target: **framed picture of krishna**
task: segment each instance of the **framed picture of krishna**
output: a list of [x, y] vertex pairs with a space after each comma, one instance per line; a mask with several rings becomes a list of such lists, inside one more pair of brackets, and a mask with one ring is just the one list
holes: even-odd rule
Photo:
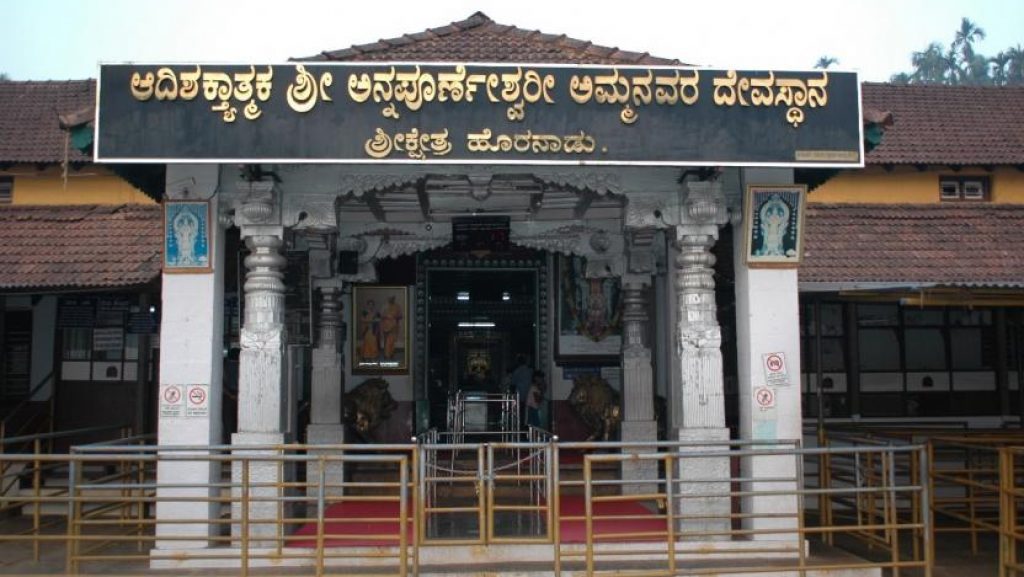
[[804, 185], [751, 185], [747, 187], [744, 234], [746, 238], [746, 261], [752, 267], [790, 268], [798, 266], [801, 260], [803, 244], [804, 203], [807, 189]]
[[622, 341], [622, 298], [619, 278], [586, 278], [586, 259], [582, 257], [558, 255], [555, 262], [555, 328], [556, 332], [555, 347], [556, 360], [560, 363], [617, 363]]

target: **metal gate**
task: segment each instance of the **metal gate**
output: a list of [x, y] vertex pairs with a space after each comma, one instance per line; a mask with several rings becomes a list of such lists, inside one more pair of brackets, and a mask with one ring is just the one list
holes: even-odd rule
[[554, 516], [552, 499], [555, 472], [551, 466], [554, 449], [550, 441], [542, 438], [539, 432], [533, 430], [519, 434], [526, 440], [514, 442], [451, 443], [452, 435], [432, 431], [423, 436], [419, 448], [419, 538], [422, 545], [512, 543], [551, 543]]

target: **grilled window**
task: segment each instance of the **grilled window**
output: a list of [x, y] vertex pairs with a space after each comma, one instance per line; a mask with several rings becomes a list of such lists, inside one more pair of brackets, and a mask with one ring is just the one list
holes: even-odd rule
[[990, 191], [991, 185], [990, 178], [986, 176], [942, 176], [939, 184], [940, 192], [940, 200], [945, 201], [986, 201], [991, 199]]
[[12, 203], [13, 191], [13, 178], [0, 176], [0, 204], [8, 204]]

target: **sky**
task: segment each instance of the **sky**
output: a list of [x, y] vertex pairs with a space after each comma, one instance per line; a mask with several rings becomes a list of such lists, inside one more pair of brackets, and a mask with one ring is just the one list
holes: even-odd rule
[[162, 62], [273, 63], [441, 26], [481, 11], [499, 23], [587, 40], [599, 44], [681, 60], [694, 65], [755, 70], [810, 70], [822, 55], [839, 58], [833, 69], [860, 71], [862, 81], [885, 81], [895, 73], [911, 70], [911, 52], [923, 50], [932, 40], [948, 44], [965, 15], [987, 32], [987, 38], [976, 44], [976, 52], [990, 56], [1012, 45], [1024, 44], [1024, 2], [1017, 0], [743, 0], [628, 2], [609, 0], [568, 1], [548, 0], [450, 0], [388, 1], [248, 0], [244, 2], [216, 0], [3, 0], [5, 31], [0, 37], [0, 71], [14, 80], [57, 80], [96, 77], [99, 62]]

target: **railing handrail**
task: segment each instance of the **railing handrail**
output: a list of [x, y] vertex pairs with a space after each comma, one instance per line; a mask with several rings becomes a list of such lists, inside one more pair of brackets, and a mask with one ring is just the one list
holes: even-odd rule
[[32, 401], [33, 397], [50, 381], [54, 374], [54, 370], [52, 369], [37, 383], [31, 388], [24, 398], [9, 411], [0, 421], [0, 427], [4, 428], [13, 418], [19, 412]]
[[115, 425], [107, 425], [72, 429], [12, 437], [6, 439], [0, 440], [0, 446], [38, 440], [47, 440], [68, 437], [80, 434], [84, 434], [112, 430], [123, 429], [129, 426], [127, 422]]

